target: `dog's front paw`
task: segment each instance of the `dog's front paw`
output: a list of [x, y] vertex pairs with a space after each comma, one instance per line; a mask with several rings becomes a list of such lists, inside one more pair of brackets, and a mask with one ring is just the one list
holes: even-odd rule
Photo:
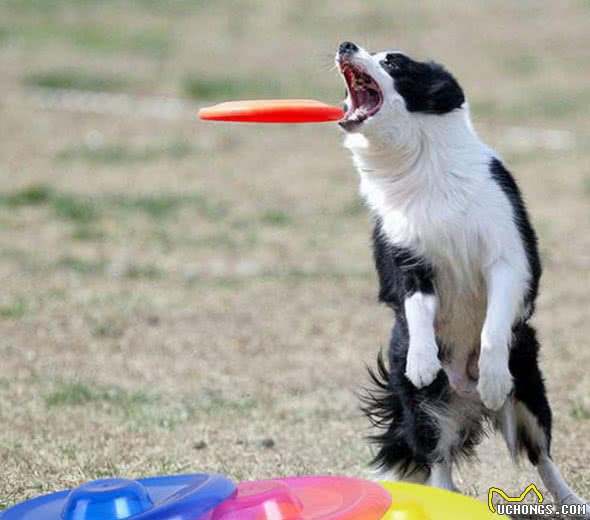
[[422, 388], [432, 383], [441, 369], [441, 364], [438, 358], [438, 348], [434, 346], [428, 349], [424, 348], [420, 349], [410, 348], [408, 352], [405, 375], [412, 383], [417, 388]]
[[479, 393], [480, 398], [486, 408], [495, 412], [500, 409], [513, 388], [513, 381], [508, 365], [508, 359], [507, 355], [502, 355], [493, 351], [481, 351], [479, 365], [479, 380], [477, 388]]

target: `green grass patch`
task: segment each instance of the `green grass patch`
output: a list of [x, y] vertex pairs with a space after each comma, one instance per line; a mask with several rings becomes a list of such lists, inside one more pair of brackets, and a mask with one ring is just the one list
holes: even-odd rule
[[91, 91], [105, 91], [114, 92], [123, 90], [128, 83], [120, 78], [86, 73], [81, 71], [77, 71], [72, 69], [62, 69], [45, 72], [41, 72], [28, 75], [23, 79], [23, 83], [29, 87], [47, 88], [56, 89], [73, 89]]
[[47, 203], [51, 198], [53, 194], [52, 190], [48, 186], [42, 185], [31, 185], [20, 190], [6, 194], [0, 194], [0, 204], [10, 207], [29, 206], [41, 205]]
[[124, 333], [126, 328], [125, 324], [120, 317], [109, 317], [94, 323], [92, 326], [91, 332], [94, 337], [101, 338], [120, 338]]
[[251, 397], [245, 397], [234, 399], [228, 399], [215, 393], [211, 393], [204, 399], [197, 402], [198, 408], [209, 414], [224, 414], [230, 412], [248, 412], [254, 409], [257, 405], [256, 401]]
[[5, 26], [7, 33], [4, 38], [17, 44], [22, 44], [36, 47], [54, 44], [67, 45], [87, 51], [91, 51], [99, 53], [129, 53], [145, 55], [152, 57], [159, 58], [166, 56], [172, 48], [172, 33], [166, 28], [137, 29], [127, 26], [111, 26], [98, 23], [78, 23], [74, 25], [66, 25], [53, 10], [49, 16], [37, 16], [24, 23], [15, 22], [12, 26]]
[[11, 499], [4, 498], [0, 498], [0, 511], [1, 511], [16, 504], [16, 501], [15, 501]]
[[355, 279], [372, 280], [374, 276], [371, 271], [352, 271], [316, 270], [304, 270], [295, 268], [293, 269], [282, 269], [270, 270], [251, 275], [239, 276], [209, 276], [203, 277], [195, 276], [186, 279], [186, 286], [191, 287], [197, 285], [201, 285], [228, 288], [232, 288], [250, 285], [263, 281], [274, 280], [282, 282], [295, 284], [321, 280], [328, 280], [337, 281]]
[[266, 98], [275, 96], [286, 95], [280, 83], [273, 79], [259, 75], [254, 75], [249, 77], [223, 76], [212, 76], [207, 73], [201, 74], [194, 74], [185, 78], [182, 86], [184, 94], [194, 99], [220, 99], [258, 97], [262, 97]]
[[[0, 27], [0, 45], [4, 44], [6, 42], [10, 39], [10, 33], [8, 29], [4, 27]], [[1, 505], [2, 501], [1, 503], [0, 501], [0, 507]]]
[[484, 116], [492, 116], [500, 113], [500, 108], [499, 104], [495, 99], [487, 98], [472, 99], [469, 103], [470, 107], [470, 112], [473, 116], [477, 117]]
[[530, 77], [537, 73], [540, 69], [541, 65], [539, 57], [534, 55], [522, 54], [524, 55], [508, 56], [504, 55], [500, 57], [501, 63], [508, 73], [509, 72], [515, 76], [524, 77]]
[[101, 217], [105, 211], [142, 213], [154, 219], [169, 217], [184, 207], [191, 208], [207, 218], [218, 219], [226, 216], [227, 210], [224, 205], [211, 201], [205, 196], [197, 193], [187, 194], [163, 194], [128, 196], [113, 194], [92, 197], [61, 192], [44, 185], [33, 185], [11, 193], [0, 193], [0, 207], [13, 208], [48, 205], [57, 218], [73, 221], [79, 224], [89, 225]]
[[5, 319], [17, 319], [21, 317], [25, 314], [28, 309], [27, 304], [21, 300], [8, 304], [0, 305], [0, 318]]
[[261, 219], [260, 219], [262, 223], [278, 227], [282, 227], [286, 226], [290, 224], [292, 220], [289, 214], [288, 214], [282, 210], [268, 210], [262, 214]]
[[580, 113], [587, 113], [589, 108], [590, 100], [590, 91], [585, 91], [573, 92], [569, 93], [565, 92], [552, 91], [539, 93], [531, 99], [523, 101], [520, 108], [524, 114], [529, 115], [539, 114], [549, 119], [558, 119], [562, 117]]
[[196, 100], [228, 100], [238, 98], [248, 98], [259, 99], [284, 97], [313, 98], [317, 97], [329, 99], [338, 99], [342, 93], [342, 88], [332, 81], [324, 82], [322, 78], [306, 69], [298, 71], [292, 71], [288, 79], [281, 81], [274, 77], [268, 77], [261, 74], [254, 74], [247, 76], [213, 76], [207, 73], [199, 74], [193, 74], [185, 78], [182, 84], [182, 88], [184, 95]]
[[100, 26], [83, 26], [81, 27], [73, 27], [68, 30], [70, 38], [67, 39], [76, 46], [85, 49], [111, 53], [124, 51], [148, 55], [154, 57], [164, 57], [171, 48], [171, 32], [167, 30], [134, 30], [127, 26], [118, 27], [110, 30]]
[[48, 408], [64, 406], [75, 406], [86, 405], [90, 403], [98, 404], [106, 409], [110, 409], [114, 411], [122, 411], [129, 415], [134, 415], [138, 407], [156, 402], [158, 398], [139, 391], [130, 392], [114, 386], [102, 386], [75, 380], [71, 381], [59, 381], [55, 384], [53, 389], [44, 396], [45, 403]]
[[63, 269], [84, 275], [90, 275], [101, 274], [105, 272], [106, 266], [105, 261], [83, 259], [71, 256], [66, 256], [57, 261], [57, 267]]
[[32, 185], [10, 193], [0, 194], [0, 206], [4, 206], [10, 208], [16, 208], [26, 206], [33, 206], [50, 205], [55, 216], [59, 218], [83, 222], [88, 222], [97, 218], [98, 214], [95, 206], [91, 199], [63, 193], [57, 192], [48, 186], [44, 185]]
[[356, 217], [360, 215], [366, 215], [366, 208], [364, 204], [358, 198], [343, 205], [338, 212], [339, 216], [348, 217]]
[[208, 394], [203, 399], [171, 398], [139, 390], [129, 391], [116, 386], [99, 385], [94, 383], [77, 380], [61, 380], [53, 383], [49, 390], [43, 397], [46, 407], [50, 409], [72, 407], [90, 407], [94, 410], [119, 417], [126, 421], [131, 420], [139, 424], [155, 424], [165, 429], [172, 430], [180, 423], [195, 419], [201, 419], [203, 415], [222, 414], [240, 414], [247, 413], [256, 407], [256, 402], [251, 398], [226, 399], [214, 393]]
[[98, 146], [92, 147], [85, 145], [77, 145], [68, 147], [61, 150], [57, 153], [56, 158], [62, 161], [71, 161], [76, 160], [99, 164], [108, 164], [142, 162], [154, 161], [159, 159], [168, 158], [177, 160], [188, 156], [195, 152], [195, 148], [186, 142], [179, 141], [160, 145], [155, 145], [139, 147], [133, 147], [117, 144]]
[[[83, 0], [2, 0], [6, 9], [13, 13], [26, 13], [51, 15], [64, 9], [70, 10], [75, 9], [79, 11], [86, 11], [90, 8], [121, 8], [121, 4], [120, 0]], [[138, 9], [160, 13], [181, 13], [190, 12], [197, 8], [209, 5], [205, 0], [168, 0], [164, 1], [158, 0], [126, 0], [123, 9]]]
[[87, 223], [96, 220], [99, 216], [99, 210], [96, 204], [92, 199], [69, 194], [59, 193], [54, 193], [50, 200], [51, 205], [54, 215], [59, 218], [83, 223]]
[[586, 114], [590, 111], [590, 91], [583, 90], [572, 92], [546, 91], [539, 91], [527, 97], [503, 103], [493, 98], [479, 99], [471, 103], [471, 110], [475, 117], [482, 116], [499, 116], [506, 119], [523, 121], [529, 118], [539, 117], [550, 120], [557, 120], [571, 115]]
[[[108, 269], [108, 263], [104, 260], [96, 260], [92, 259], [88, 260], [73, 256], [65, 256], [58, 260], [55, 265], [58, 269], [67, 270], [78, 274], [87, 276], [100, 275], [107, 273]], [[155, 279], [163, 277], [164, 273], [155, 266], [147, 264], [131, 264], [124, 267], [121, 276], [131, 279]]]
[[215, 219], [225, 216], [226, 212], [226, 207], [218, 203], [211, 202], [205, 195], [196, 194], [182, 195], [164, 194], [157, 195], [135, 196], [120, 196], [116, 195], [104, 198], [105, 204], [120, 211], [137, 212], [143, 213], [155, 219], [164, 218], [172, 215], [183, 207], [189, 207], [196, 210], [202, 215]]
[[136, 279], [156, 279], [162, 277], [163, 273], [156, 266], [150, 265], [145, 265], [133, 264], [126, 267], [124, 274], [127, 278]]
[[72, 232], [71, 237], [73, 240], [85, 242], [100, 241], [106, 238], [107, 235], [105, 231], [95, 226], [82, 223], [75, 228]]
[[58, 406], [79, 405], [85, 404], [95, 399], [95, 391], [89, 386], [80, 382], [60, 382], [52, 392], [45, 397], [45, 402], [48, 407]]
[[[58, 260], [55, 266], [60, 269], [71, 271], [79, 274], [88, 276], [105, 274], [108, 270], [108, 263], [103, 260], [88, 260], [73, 256], [65, 256]], [[131, 279], [154, 279], [161, 278], [164, 273], [155, 266], [151, 265], [135, 264], [130, 264], [123, 269], [122, 276]]]
[[576, 400], [571, 406], [570, 411], [570, 415], [573, 419], [582, 421], [583, 420], [590, 420], [590, 409], [581, 402]]
[[148, 195], [146, 196], [138, 196], [134, 197], [126, 196], [114, 196], [109, 199], [109, 204], [121, 211], [132, 212], [138, 212], [143, 213], [153, 218], [162, 218], [167, 217], [176, 212], [182, 204], [188, 202], [182, 197], [171, 195]]

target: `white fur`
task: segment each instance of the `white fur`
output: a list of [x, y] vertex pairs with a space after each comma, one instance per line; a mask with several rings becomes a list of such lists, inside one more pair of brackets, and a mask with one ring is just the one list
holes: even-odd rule
[[439, 436], [436, 448], [436, 454], [439, 459], [444, 460], [449, 460], [449, 455], [456, 446], [460, 445], [466, 430], [469, 430], [477, 425], [481, 417], [481, 405], [477, 400], [465, 398], [455, 394], [446, 405], [434, 405], [426, 401], [422, 402], [420, 406], [433, 420], [437, 426]]
[[383, 470], [371, 471], [368, 476], [368, 478], [378, 481], [389, 481], [393, 482], [400, 481], [424, 485], [428, 483], [429, 479], [428, 474], [419, 471], [415, 471], [408, 476], [408, 475], [401, 476], [399, 471], [395, 469]]
[[499, 410], [512, 388], [512, 377], [508, 368], [509, 353], [512, 325], [516, 316], [521, 311], [520, 306], [527, 281], [524, 275], [503, 258], [489, 266], [485, 274], [487, 289], [487, 312], [481, 336], [481, 349], [479, 365], [479, 376], [478, 391], [485, 406], [492, 410]]
[[430, 478], [428, 482], [429, 486], [456, 492], [457, 490], [452, 477], [452, 465], [451, 461], [446, 461], [446, 460], [432, 465]]
[[436, 298], [432, 295], [426, 295], [418, 291], [405, 300], [405, 309], [409, 331], [409, 347], [406, 365], [406, 376], [417, 388], [421, 388], [433, 382], [441, 368], [441, 364], [438, 357], [438, 348], [435, 337], [434, 324], [436, 313]]
[[[491, 176], [489, 168], [494, 152], [478, 138], [471, 124], [467, 105], [445, 115], [409, 113], [401, 96], [395, 91], [392, 79], [379, 65], [380, 55], [372, 56], [362, 49], [353, 57], [353, 63], [370, 74], [382, 89], [383, 101], [381, 109], [361, 125], [358, 133], [348, 133], [344, 144], [353, 152], [353, 160], [360, 174], [360, 191], [371, 209], [382, 218], [384, 234], [392, 244], [407, 248], [430, 261], [436, 272], [437, 322], [438, 334], [445, 343], [453, 346], [452, 356], [459, 370], [464, 370], [470, 354], [481, 347], [479, 392], [484, 403], [495, 411], [501, 406], [510, 388], [507, 352], [512, 325], [523, 311], [523, 300], [531, 275], [525, 252], [508, 198]], [[425, 368], [410, 367], [412, 373], [421, 381], [435, 369], [429, 358]], [[423, 321], [414, 325], [408, 318], [410, 329], [425, 326]], [[428, 337], [431, 332], [425, 331], [419, 335]]]
[[497, 415], [498, 426], [500, 431], [501, 431], [512, 459], [516, 462], [519, 456], [517, 448], [517, 423], [514, 398], [512, 397], [506, 400], [502, 408]]

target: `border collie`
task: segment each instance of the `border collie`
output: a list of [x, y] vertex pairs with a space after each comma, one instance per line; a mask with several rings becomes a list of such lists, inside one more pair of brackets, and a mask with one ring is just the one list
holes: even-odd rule
[[371, 53], [352, 43], [344, 41], [337, 52], [336, 62], [347, 86], [346, 113], [339, 125], [346, 131], [345, 144], [360, 175], [360, 192], [374, 215], [374, 256], [380, 284], [379, 299], [393, 309], [397, 318], [392, 332], [387, 365], [380, 355], [377, 371], [371, 373], [377, 388], [366, 395], [365, 412], [381, 432], [371, 438], [379, 448], [373, 463], [395, 477], [453, 490], [452, 463], [471, 456], [489, 424], [501, 432], [514, 459], [524, 451], [558, 504], [584, 504], [564, 480], [550, 456], [552, 416], [537, 358], [539, 347], [534, 328], [528, 323], [534, 311], [541, 270], [536, 237], [516, 183], [495, 152], [479, 139], [471, 124], [463, 90], [454, 77], [442, 66], [433, 62], [419, 62], [398, 51]]

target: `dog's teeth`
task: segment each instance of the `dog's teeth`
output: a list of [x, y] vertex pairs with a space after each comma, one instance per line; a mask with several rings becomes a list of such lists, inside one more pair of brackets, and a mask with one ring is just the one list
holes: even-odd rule
[[351, 113], [350, 119], [357, 120], [363, 119], [366, 114], [366, 110], [362, 107], [357, 107], [352, 114]]

